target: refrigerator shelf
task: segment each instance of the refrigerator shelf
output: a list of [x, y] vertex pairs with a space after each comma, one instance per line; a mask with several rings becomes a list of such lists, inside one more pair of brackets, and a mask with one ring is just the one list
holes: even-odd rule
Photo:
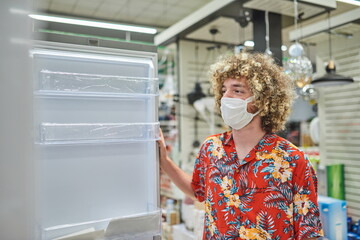
[[89, 74], [65, 72], [57, 72], [46, 70], [41, 70], [39, 83], [36, 92], [46, 94], [80, 94], [92, 94], [96, 95], [98, 94], [102, 95], [107, 94], [142, 94], [159, 95], [159, 84], [157, 78], [130, 77], [111, 75]]
[[62, 91], [42, 90], [38, 90], [34, 92], [34, 96], [37, 97], [42, 97], [47, 98], [51, 97], [56, 98], [71, 98], [75, 99], [82, 98], [116, 98], [120, 99], [122, 98], [126, 99], [139, 98], [149, 98], [158, 96], [155, 94], [129, 93], [107, 93], [101, 92], [97, 93], [93, 92], [70, 92]]
[[71, 144], [94, 143], [102, 143], [138, 141], [154, 141], [159, 139], [159, 122], [154, 123], [41, 123], [38, 144], [44, 144], [48, 145], [53, 144]]

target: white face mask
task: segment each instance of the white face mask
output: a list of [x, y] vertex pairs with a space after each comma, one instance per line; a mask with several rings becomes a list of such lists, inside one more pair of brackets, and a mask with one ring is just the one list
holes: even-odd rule
[[244, 127], [250, 123], [254, 116], [256, 116], [259, 112], [259, 111], [253, 114], [248, 112], [247, 111], [247, 104], [252, 101], [253, 101], [253, 96], [252, 96], [244, 100], [237, 98], [227, 98], [225, 97], [221, 98], [221, 107], [220, 107], [223, 120], [224, 120], [225, 124], [236, 130], [242, 129]]

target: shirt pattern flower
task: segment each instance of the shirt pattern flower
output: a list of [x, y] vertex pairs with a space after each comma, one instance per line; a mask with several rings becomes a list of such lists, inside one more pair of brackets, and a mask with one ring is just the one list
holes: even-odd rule
[[205, 223], [203, 239], [226, 240], [237, 239], [260, 240], [283, 240], [294, 239], [298, 240], [323, 236], [317, 201], [317, 180], [313, 169], [303, 152], [286, 140], [274, 134], [266, 134], [244, 159], [238, 159], [231, 131], [211, 136], [205, 140], [196, 159], [192, 183], [193, 190], [198, 200], [205, 202]]

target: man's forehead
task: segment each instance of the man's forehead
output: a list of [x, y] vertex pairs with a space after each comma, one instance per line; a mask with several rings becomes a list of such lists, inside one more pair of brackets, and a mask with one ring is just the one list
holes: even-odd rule
[[223, 87], [227, 86], [240, 87], [245, 87], [247, 86], [246, 82], [242, 79], [229, 79], [222, 84]]

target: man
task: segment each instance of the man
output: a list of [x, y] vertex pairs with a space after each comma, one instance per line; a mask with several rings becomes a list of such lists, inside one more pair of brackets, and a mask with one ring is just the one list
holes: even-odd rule
[[275, 239], [279, 240], [296, 239], [315, 239], [323, 235], [321, 226], [317, 201], [317, 181], [315, 173], [306, 156], [292, 144], [274, 133], [284, 128], [295, 94], [290, 80], [274, 62], [270, 57], [260, 54], [242, 53], [238, 55], [225, 56], [212, 66], [210, 71], [215, 94], [215, 100], [220, 109], [225, 123], [233, 130], [208, 137], [203, 144], [196, 159], [194, 171], [192, 177], [188, 175], [175, 165], [167, 155], [163, 138], [159, 142], [161, 167], [184, 193], [205, 202], [205, 222], [203, 239], [248, 239], [255, 240]]

